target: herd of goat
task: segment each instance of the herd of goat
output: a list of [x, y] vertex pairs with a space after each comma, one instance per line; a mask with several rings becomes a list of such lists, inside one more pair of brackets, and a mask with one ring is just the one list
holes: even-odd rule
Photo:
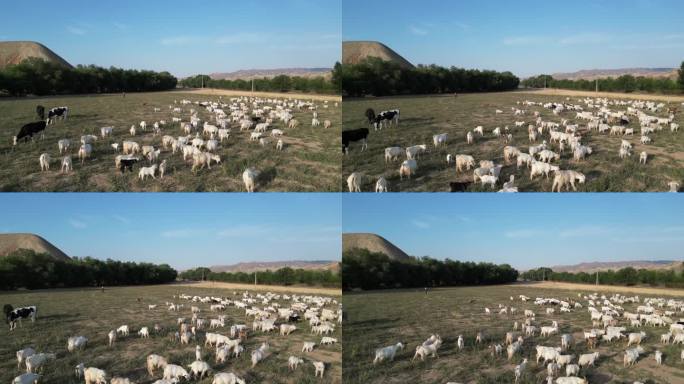
[[[478, 331], [472, 335], [454, 335], [456, 353], [471, 353], [488, 344], [492, 358], [510, 363], [521, 362], [512, 369], [516, 383], [527, 373], [538, 375], [543, 373], [547, 384], [589, 384], [589, 367], [598, 367], [611, 358], [603, 355], [613, 355], [616, 350], [622, 354], [622, 367], [628, 369], [646, 358], [652, 358], [657, 366], [661, 366], [666, 357], [671, 365], [684, 361], [684, 318], [675, 319], [684, 313], [684, 300], [674, 298], [627, 296], [616, 294], [609, 296], [594, 293], [589, 295], [578, 294], [576, 298], [537, 297], [533, 300], [525, 295], [510, 296], [510, 303], [500, 303], [497, 308], [482, 308], [486, 320], [478, 320]], [[418, 341], [411, 361], [438, 358], [438, 353], [444, 342], [440, 335], [433, 334], [424, 341]], [[400, 355], [406, 344], [399, 342], [395, 344], [375, 349], [372, 365], [389, 364], [397, 358], [409, 358]], [[587, 322], [591, 322], [591, 327], [575, 333], [575, 325], [563, 317], [573, 312], [584, 313]], [[665, 356], [661, 348], [678, 344], [683, 347], [677, 356]], [[503, 323], [509, 323], [503, 337], [487, 327]], [[655, 346], [644, 348], [641, 341], [650, 339], [655, 342]], [[536, 319], [539, 312], [545, 315], [545, 324]], [[601, 347], [610, 352], [598, 352]], [[472, 344], [466, 345], [466, 337]], [[459, 384], [454, 381], [446, 384]]]
[[[640, 164], [645, 165], [653, 155], [647, 148], [666, 133], [676, 136], [680, 125], [675, 120], [677, 108], [668, 108], [666, 104], [651, 101], [610, 99], [585, 97], [573, 103], [568, 97], [564, 102], [537, 102], [526, 100], [518, 101], [511, 108], [511, 114], [515, 120], [506, 125], [486, 129], [482, 126], [475, 127], [460, 138], [444, 133], [433, 135], [431, 145], [426, 143], [410, 145], [405, 147], [393, 146], [384, 149], [384, 164], [400, 161], [398, 169], [399, 179], [412, 178], [419, 174], [418, 165], [421, 156], [426, 156], [431, 149], [448, 149], [448, 144], [463, 141], [469, 146], [475, 146], [488, 140], [488, 136], [500, 142], [503, 147], [502, 155], [503, 161], [497, 164], [495, 159], [477, 159], [470, 153], [446, 153], [446, 164], [455, 166], [456, 174], [462, 176], [464, 171], [472, 171], [472, 179], [467, 181], [449, 182], [451, 192], [467, 191], [476, 182], [500, 192], [517, 192], [519, 188], [515, 184], [515, 174], [528, 169], [531, 181], [536, 176], [553, 177], [552, 191], [577, 190], [576, 183], [584, 184], [587, 176], [573, 169], [562, 169], [558, 163], [562, 156], [566, 156], [577, 164], [596, 153], [596, 149], [586, 144], [593, 134], [608, 136], [614, 148], [615, 162], [632, 156], [636, 143], [644, 147], [638, 154]], [[348, 153], [352, 143], [358, 143], [360, 152], [367, 150], [369, 134], [382, 135], [382, 130], [399, 126], [400, 111], [396, 108], [375, 114], [374, 109], [367, 109], [365, 115], [369, 127], [346, 130], [342, 132], [343, 153]], [[366, 176], [361, 172], [353, 172], [347, 176], [347, 185], [350, 192], [362, 192], [366, 183]], [[514, 141], [514, 133], [526, 128], [529, 145], [526, 150]], [[390, 190], [390, 183], [383, 175], [375, 180], [374, 192], [386, 192]], [[663, 180], [663, 186], [676, 193], [680, 187], [680, 180]], [[508, 179], [501, 179], [502, 167], [514, 165]], [[555, 119], [543, 119], [540, 109], [550, 111]], [[498, 109], [491, 112], [496, 116], [503, 115], [505, 111]], [[639, 130], [629, 125], [637, 121]], [[660, 117], [655, 113], [666, 113], [667, 117]]]
[[[286, 337], [295, 331], [304, 332], [305, 327], [303, 323], [307, 322], [311, 341], [304, 341], [300, 354], [293, 354], [279, 363], [287, 364], [289, 370], [294, 371], [307, 360], [314, 367], [314, 375], [322, 378], [331, 362], [318, 361], [308, 356], [314, 349], [337, 343], [339, 339], [329, 336], [342, 321], [341, 303], [330, 297], [308, 295], [264, 293], [252, 293], [246, 291], [240, 294], [233, 292], [232, 298], [181, 294], [173, 297], [173, 302], [146, 304], [139, 298], [140, 309], [159, 315], [166, 313], [166, 323], [158, 323], [141, 326], [137, 332], [138, 337], [144, 339], [168, 337], [181, 345], [196, 344], [194, 355], [183, 359], [184, 365], [179, 361], [171, 361], [163, 352], [147, 355], [145, 368], [150, 378], [162, 375], [154, 384], [164, 384], [177, 383], [182, 380], [202, 379], [213, 371], [211, 364], [204, 359], [213, 353], [215, 365], [226, 363], [230, 359], [241, 359], [246, 349], [251, 349], [250, 356], [252, 370], [264, 359], [280, 359], [283, 352], [272, 351], [268, 341], [250, 345], [252, 334], [261, 334], [269, 338]], [[38, 351], [28, 346], [16, 352], [18, 370], [24, 363], [26, 372], [14, 378], [12, 384], [37, 384], [53, 362], [61, 356], [85, 350], [98, 335], [75, 335], [66, 339], [66, 352], [59, 353]], [[123, 376], [113, 376], [102, 369], [85, 363], [74, 366], [74, 375], [84, 380], [86, 384], [132, 384], [132, 380]], [[125, 343], [133, 330], [129, 325], [123, 324], [109, 331], [102, 329], [110, 348], [116, 343]], [[233, 372], [216, 372], [213, 377], [212, 384], [245, 384], [245, 380]], [[35, 326], [40, 326], [40, 321], [36, 322], [36, 306], [16, 309], [6, 308], [7, 315], [27, 310], [25, 318], [31, 318]], [[243, 317], [230, 318], [225, 312], [229, 306], [245, 312]], [[94, 360], [96, 356], [80, 355], [85, 361]], [[244, 319], [252, 319], [251, 325], [243, 323]], [[21, 321], [21, 317], [14, 316], [14, 321]], [[271, 336], [274, 331], [280, 336]]]
[[[97, 134], [82, 134], [79, 139], [63, 137], [56, 142], [56, 152], [43, 152], [38, 159], [41, 172], [49, 172], [53, 159], [58, 158], [61, 173], [74, 172], [73, 153], [82, 164], [92, 158], [94, 152], [111, 155], [114, 165], [121, 173], [134, 172], [136, 164], [141, 163], [136, 175], [140, 180], [162, 178], [170, 171], [166, 160], [173, 155], [181, 156], [193, 173], [222, 162], [221, 147], [225, 141], [245, 132], [249, 141], [265, 148], [284, 150], [286, 143], [283, 138], [287, 130], [295, 129], [301, 125], [294, 115], [295, 111], [299, 112], [308, 111], [311, 115], [311, 127], [331, 128], [332, 120], [319, 118], [319, 108], [328, 109], [328, 100], [319, 103], [297, 99], [267, 98], [241, 96], [232, 98], [229, 102], [213, 101], [174, 100], [174, 104], [168, 106], [169, 117], [149, 123], [145, 121], [136, 122], [126, 129], [109, 126], [99, 128]], [[50, 109], [46, 117], [44, 107], [38, 105], [36, 112], [40, 120], [25, 124], [13, 138], [14, 147], [38, 135], [42, 138], [50, 126], [61, 120], [67, 123], [69, 107], [57, 107]], [[246, 192], [253, 192], [257, 187], [260, 171], [257, 165], [244, 169], [242, 177]], [[143, 146], [136, 138], [152, 135], [152, 143]], [[199, 114], [200, 109], [204, 109], [209, 116], [202, 119]], [[153, 111], [158, 117], [163, 108], [154, 107]], [[145, 159], [149, 164], [143, 165]], [[115, 133], [119, 134], [115, 141]]]

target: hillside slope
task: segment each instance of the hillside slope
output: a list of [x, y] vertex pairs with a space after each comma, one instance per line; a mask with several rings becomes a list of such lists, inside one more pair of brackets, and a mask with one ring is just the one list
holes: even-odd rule
[[280, 69], [256, 69], [240, 70], [232, 72], [220, 73], [213, 73], [209, 75], [212, 79], [216, 79], [237, 80], [235, 79], [249, 80], [259, 78], [272, 78], [280, 75], [284, 75], [292, 77], [303, 77], [307, 78], [312, 77], [318, 77], [331, 78], [331, 68], [282, 68]]
[[367, 57], [376, 57], [386, 61], [394, 62], [405, 68], [414, 68], [414, 66], [407, 60], [387, 46], [379, 42], [373, 41], [344, 41], [342, 48], [342, 64], [357, 64]]
[[555, 79], [584, 80], [591, 80], [611, 77], [616, 78], [625, 75], [631, 75], [635, 77], [668, 78], [673, 79], [677, 77], [677, 70], [673, 68], [623, 68], [621, 69], [598, 69], [584, 70], [568, 73], [556, 73], [551, 76]]
[[38, 253], [46, 253], [57, 259], [66, 260], [70, 259], [65, 253], [40, 236], [34, 234], [22, 233], [13, 233], [9, 234], [0, 234], [0, 257], [5, 256], [19, 249], [27, 249], [32, 250]]
[[319, 270], [329, 270], [336, 271], [338, 268], [338, 262], [329, 260], [313, 261], [292, 260], [292, 261], [259, 262], [245, 262], [229, 265], [223, 265], [211, 266], [210, 269], [214, 272], [243, 272], [248, 273], [257, 271], [274, 270], [287, 267], [294, 269]]
[[0, 42], [0, 70], [10, 65], [19, 64], [24, 60], [30, 58], [37, 58], [62, 65], [68, 68], [72, 68], [72, 65], [47, 47], [37, 42], [27, 41], [7, 41], [3, 42]]
[[598, 271], [605, 271], [610, 269], [615, 270], [630, 267], [637, 269], [660, 270], [681, 270], [682, 266], [682, 261], [676, 261], [668, 260], [652, 261], [638, 260], [636, 261], [599, 262], [593, 262], [581, 263], [573, 265], [564, 265], [549, 267], [556, 272], [567, 272], [574, 273], [583, 272], [590, 273]]
[[384, 238], [376, 234], [368, 233], [343, 233], [342, 238], [342, 246], [343, 252], [355, 248], [362, 249], [366, 249], [372, 252], [387, 254], [391, 259], [398, 260], [405, 260], [410, 257], [402, 250]]

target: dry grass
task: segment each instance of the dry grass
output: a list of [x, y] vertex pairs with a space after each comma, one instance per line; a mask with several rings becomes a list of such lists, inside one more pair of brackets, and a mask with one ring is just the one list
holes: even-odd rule
[[[514, 321], [522, 322], [524, 309], [533, 310], [537, 315], [536, 325], [550, 325], [552, 320], [558, 320], [561, 333], [572, 333], [578, 342], [571, 354], [589, 353], [580, 331], [591, 328], [590, 317], [586, 308], [563, 314], [546, 315], [544, 308], [531, 302], [523, 303], [518, 299], [512, 303], [508, 296], [548, 297], [577, 299], [577, 293], [589, 294], [596, 291], [592, 286], [590, 290], [575, 289], [564, 290], [525, 285], [452, 288], [435, 289], [426, 296], [422, 290], [394, 290], [346, 294], [343, 299], [347, 318], [344, 323], [343, 377], [344, 383], [444, 383], [450, 381], [465, 383], [514, 383], [514, 368], [524, 357], [529, 359], [526, 373], [518, 383], [526, 384], [541, 383], [546, 377], [546, 367], [535, 363], [535, 345], [560, 346], [560, 336], [541, 337], [537, 336], [526, 338], [522, 353], [509, 362], [505, 357], [492, 357], [488, 348], [491, 343], [503, 343], [506, 332], [512, 330]], [[684, 364], [679, 358], [682, 347], [659, 344], [660, 336], [668, 330], [664, 327], [655, 328], [646, 326], [641, 329], [649, 335], [642, 345], [647, 353], [632, 367], [624, 370], [622, 363], [626, 340], [600, 344], [598, 348], [600, 355], [595, 367], [581, 370], [580, 376], [586, 376], [591, 384], [644, 382], [649, 383], [675, 383], [684, 381]], [[426, 358], [425, 362], [411, 361], [416, 347], [434, 333], [440, 334], [444, 341], [437, 358]], [[396, 344], [400, 341], [406, 344], [406, 348], [398, 354], [394, 362], [372, 365], [375, 348]], [[488, 307], [496, 313], [499, 304], [516, 307], [517, 314], [501, 315], [486, 315], [483, 308]], [[657, 348], [664, 353], [663, 366], [656, 367], [653, 353]], [[475, 344], [475, 338], [477, 331], [482, 331], [486, 340], [483, 345]], [[457, 350], [456, 342], [459, 335], [464, 335], [465, 350]], [[636, 312], [636, 304], [624, 304], [625, 311]], [[625, 288], [622, 293], [629, 295], [631, 291]], [[629, 333], [635, 329], [627, 326]]]
[[[346, 190], [346, 178], [352, 172], [362, 172], [365, 176], [364, 192], [372, 190], [378, 177], [383, 176], [390, 182], [390, 191], [448, 191], [450, 181], [472, 181], [473, 170], [456, 173], [454, 165], [446, 165], [446, 154], [470, 154], [477, 160], [493, 160], [498, 164], [503, 163], [503, 149], [507, 144], [492, 135], [493, 128], [508, 125], [514, 137], [513, 145], [527, 153], [529, 144], [526, 124], [534, 121], [532, 111], [539, 111], [545, 121], [560, 121], [561, 117], [574, 121], [575, 113], [566, 112], [559, 118], [543, 107], [527, 107], [528, 115], [521, 117], [514, 116], [511, 107], [516, 107], [516, 101], [565, 101], [564, 97], [517, 92], [469, 94], [454, 96], [396, 97], [344, 101], [343, 130], [367, 126], [364, 115], [366, 108], [372, 108], [377, 112], [398, 107], [401, 111], [400, 127], [370, 132], [367, 151], [361, 152], [359, 144], [353, 143], [348, 156], [343, 157], [343, 185]], [[625, 138], [633, 144], [633, 156], [624, 160], [618, 158], [621, 137], [593, 132], [586, 134], [581, 142], [593, 148], [594, 153], [581, 162], [574, 161], [570, 150], [566, 149], [557, 165], [584, 173], [587, 177], [586, 184], [577, 186], [580, 191], [600, 192], [607, 191], [666, 191], [668, 181], [684, 181], [684, 135], [664, 130], [649, 135], [654, 144], [645, 145], [639, 144], [639, 134]], [[419, 158], [417, 174], [410, 180], [401, 181], [398, 173], [400, 162], [384, 163], [384, 148], [392, 146], [404, 147], [427, 143], [429, 152]], [[513, 174], [520, 191], [546, 192], [551, 190], [553, 177], [529, 179], [530, 170], [517, 170], [515, 163], [503, 167], [497, 188]], [[466, 145], [466, 133], [480, 125], [484, 127], [485, 137], [476, 137], [474, 145]], [[448, 144], [438, 149], [434, 149], [432, 135], [448, 133]], [[638, 163], [639, 154], [643, 150], [649, 154], [649, 161], [645, 166]], [[470, 186], [469, 191], [492, 191], [478, 184]], [[684, 126], [684, 114], [680, 113], [674, 120]], [[516, 129], [514, 122], [524, 120], [526, 125]], [[638, 131], [638, 121], [629, 124]], [[558, 153], [558, 146], [554, 143], [551, 149]], [[496, 109], [503, 110], [503, 114], [494, 114]], [[580, 123], [585, 129], [587, 123]], [[571, 103], [578, 103], [576, 98]]]
[[[109, 288], [102, 292], [96, 289], [75, 289], [4, 293], [0, 295], [2, 303], [12, 303], [15, 307], [23, 305], [38, 305], [38, 318], [36, 323], [24, 322], [23, 327], [11, 332], [4, 328], [0, 348], [0, 382], [6, 383], [21, 373], [16, 364], [15, 351], [31, 345], [37, 351], [55, 352], [58, 359], [46, 366], [41, 384], [83, 383], [74, 376], [73, 367], [80, 362], [103, 369], [111, 376], [116, 375], [126, 377], [139, 384], [151, 383], [162, 376], [148, 377], [144, 366], [147, 354], [156, 353], [166, 357], [172, 363], [186, 366], [194, 360], [195, 343], [204, 344], [203, 330], [197, 341], [184, 346], [170, 340], [167, 333], [177, 330], [176, 317], [190, 318], [190, 301], [176, 299], [175, 303], [184, 302], [185, 306], [180, 312], [170, 312], [163, 306], [166, 301], [174, 302], [173, 295], [182, 294], [233, 297], [233, 290], [200, 288], [172, 285]], [[308, 324], [300, 322], [296, 331], [289, 336], [280, 336], [276, 333], [266, 334], [259, 332], [251, 333], [245, 344], [245, 354], [237, 359], [232, 358], [224, 364], [215, 364], [213, 351], [209, 347], [203, 348], [204, 358], [215, 372], [233, 371], [250, 383], [341, 383], [341, 344], [318, 347], [310, 354], [301, 354], [302, 341], [320, 341], [320, 337], [310, 334]], [[89, 338], [88, 346], [82, 351], [71, 354], [66, 351], [67, 337], [81, 334]], [[272, 353], [255, 367], [251, 368], [250, 353], [264, 341], [269, 342]], [[126, 323], [131, 329], [131, 335], [116, 341], [113, 347], [107, 347], [107, 332]], [[231, 306], [223, 313], [227, 315], [226, 325], [241, 323], [251, 325], [251, 320], [245, 318], [244, 311]], [[136, 333], [143, 325], [152, 328], [156, 322], [166, 329], [161, 335], [151, 334], [150, 339], [140, 339]], [[328, 362], [324, 380], [313, 378], [314, 370], [311, 359]], [[302, 356], [306, 363], [293, 373], [288, 371], [287, 360], [290, 355]], [[193, 303], [202, 309], [200, 318], [216, 318], [216, 312], [209, 312], [209, 304]], [[161, 304], [156, 310], [148, 311], [147, 304]], [[334, 336], [341, 340], [341, 327], [337, 327]], [[210, 384], [212, 379], [206, 378], [195, 383]], [[229, 336], [229, 327], [217, 331]]]
[[[339, 190], [339, 180], [341, 157], [339, 147], [341, 107], [319, 108], [319, 120], [330, 119], [333, 125], [331, 129], [311, 128], [311, 111], [294, 111], [294, 116], [302, 123], [298, 129], [286, 129], [279, 120], [273, 127], [285, 130], [284, 151], [276, 151], [275, 142], [269, 147], [261, 147], [257, 142], [249, 141], [249, 132], [239, 132], [239, 126], [231, 125], [231, 137], [220, 145], [218, 152], [223, 163], [191, 173], [191, 160], [183, 161], [181, 154], [172, 155], [170, 149], [163, 150], [158, 161], [167, 160], [167, 172], [163, 180], [138, 180], [137, 170], [122, 175], [114, 166], [115, 151], [110, 147], [111, 143], [133, 140], [143, 145], [161, 146], [161, 136], [153, 137], [151, 130], [152, 122], [164, 119], [169, 123], [162, 131], [162, 135], [183, 136], [179, 123], [171, 124], [171, 118], [175, 116], [189, 122], [190, 108], [195, 108], [203, 121], [211, 116], [206, 110], [197, 106], [182, 106], [183, 114], [174, 114], [167, 107], [184, 98], [194, 101], [218, 101], [219, 97], [174, 91], [169, 92], [129, 94], [124, 98], [119, 95], [100, 95], [0, 100], [0, 191], [11, 191], [244, 191], [242, 173], [248, 166], [262, 170], [257, 191], [298, 191], [315, 192]], [[69, 119], [50, 126], [46, 131], [44, 139], [12, 146], [12, 138], [24, 123], [36, 120], [35, 107], [38, 103], [48, 108], [65, 105], [70, 107]], [[84, 134], [100, 134], [100, 127], [114, 126], [114, 137], [96, 141], [91, 158], [81, 165], [77, 158], [79, 137]], [[56, 141], [65, 137], [72, 141], [71, 155], [74, 162], [74, 172], [64, 175], [60, 173], [60, 157]], [[38, 160], [42, 152], [49, 153], [53, 160], [50, 171], [41, 173]], [[144, 120], [148, 123], [148, 130], [131, 137], [129, 133], [130, 126]], [[154, 112], [154, 107], [161, 108], [161, 112]], [[146, 166], [150, 163], [146, 160], [141, 163]]]

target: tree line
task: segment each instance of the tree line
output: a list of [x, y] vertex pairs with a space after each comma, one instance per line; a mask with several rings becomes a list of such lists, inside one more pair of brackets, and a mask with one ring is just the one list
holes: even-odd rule
[[[295, 285], [320, 286], [329, 287], [339, 287], [341, 284], [341, 278], [340, 274], [329, 270], [318, 270], [296, 269], [285, 267], [274, 271], [270, 270], [256, 272], [257, 284], [274, 285], [282, 285], [286, 286]], [[212, 272], [209, 268], [202, 267], [180, 272], [180, 278], [188, 280], [203, 281], [201, 280], [224, 282], [253, 284], [255, 280], [255, 276], [254, 272], [249, 273], [241, 272]]]
[[418, 258], [412, 257], [408, 260], [402, 261], [392, 259], [383, 253], [375, 253], [365, 249], [351, 249], [343, 252], [342, 265], [343, 290], [360, 289], [366, 290], [396, 288], [463, 286], [501, 284], [515, 282], [519, 272], [507, 264], [498, 265], [490, 263], [461, 262], [448, 259], [442, 261], [427, 257]]
[[36, 58], [29, 58], [16, 65], [12, 65], [0, 70], [0, 94], [5, 93], [11, 96], [75, 94], [96, 93], [141, 92], [175, 89], [178, 80], [168, 72], [159, 72], [144, 70], [128, 70], [114, 67], [106, 68], [93, 65], [84, 66], [82, 65], [72, 68], [65, 67], [59, 64]]
[[[641, 285], [675, 287], [679, 288], [684, 287], [684, 271], [662, 270], [636, 269], [632, 267], [626, 267], [616, 270], [599, 271], [598, 276], [599, 284], [612, 285], [623, 285], [628, 286]], [[520, 277], [523, 279], [534, 281], [540, 281], [544, 280], [577, 283], [595, 284], [596, 280], [596, 273], [579, 272], [575, 273], [565, 272], [555, 272], [549, 268], [539, 268], [523, 272]]]
[[280, 75], [270, 78], [258, 78], [253, 80], [235, 79], [237, 80], [219, 79], [213, 79], [206, 75], [197, 75], [180, 80], [180, 85], [184, 87], [195, 88], [201, 87], [233, 90], [252, 91], [279, 92], [286, 92], [293, 91], [305, 93], [334, 94], [339, 93], [339, 84], [334, 83], [332, 79], [329, 79], [322, 76], [311, 77], [307, 77]]
[[405, 68], [395, 62], [386, 61], [375, 57], [369, 57], [356, 64], [336, 65], [333, 76], [341, 80], [343, 95], [358, 97], [369, 95], [379, 96], [421, 94], [433, 94], [467, 92], [483, 92], [512, 90], [517, 88], [520, 82], [519, 78], [509, 72], [501, 72], [486, 70], [467, 69], [452, 67], [448, 68], [436, 65], [420, 65], [414, 68]]
[[12, 290], [21, 288], [34, 289], [77, 287], [158, 284], [173, 282], [177, 276], [177, 271], [166, 264], [159, 265], [148, 263], [124, 262], [108, 259], [104, 261], [88, 257], [84, 258], [72, 258], [68, 260], [57, 259], [46, 253], [37, 253], [32, 250], [20, 249], [0, 259], [0, 290]]
[[671, 93], [684, 92], [684, 63], [683, 61], [681, 67], [678, 71], [678, 79], [645, 77], [641, 76], [623, 75], [616, 78], [611, 77], [594, 80], [590, 80], [580, 79], [576, 80], [562, 79], [555, 79], [550, 75], [541, 75], [529, 78], [522, 81], [522, 86], [533, 88], [553, 88], [588, 91], [595, 91], [598, 84], [598, 90], [604, 92], [622, 92], [629, 93], [633, 92], [654, 93]]

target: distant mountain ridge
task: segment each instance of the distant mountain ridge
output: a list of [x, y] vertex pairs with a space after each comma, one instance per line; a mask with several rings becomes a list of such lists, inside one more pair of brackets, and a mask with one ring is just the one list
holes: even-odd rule
[[331, 77], [332, 68], [280, 68], [278, 69], [250, 69], [221, 73], [213, 73], [209, 75], [212, 79], [238, 80], [237, 79], [249, 80], [257, 78], [272, 78], [281, 75], [286, 75], [292, 77]]
[[37, 253], [46, 253], [57, 259], [64, 260], [68, 260], [70, 259], [64, 252], [40, 236], [35, 234], [27, 233], [5, 233], [0, 235], [0, 257], [6, 256], [20, 249], [26, 249], [35, 251]]
[[342, 238], [342, 244], [343, 252], [352, 249], [366, 249], [372, 252], [379, 253], [384, 253], [392, 259], [401, 261], [409, 259], [409, 255], [407, 254], [401, 249], [381, 236], [371, 233], [343, 233]]
[[287, 267], [294, 269], [319, 270], [329, 270], [336, 271], [338, 268], [338, 262], [329, 260], [304, 261], [302, 260], [291, 260], [289, 261], [259, 262], [243, 262], [230, 265], [219, 265], [208, 267], [214, 272], [242, 272], [249, 273], [257, 271], [274, 270]]
[[637, 269], [662, 270], [667, 270], [671, 269], [676, 270], [681, 269], [683, 261], [661, 260], [652, 261], [640, 260], [635, 261], [600, 262], [593, 262], [581, 263], [573, 265], [563, 265], [549, 267], [555, 272], [566, 272], [575, 273], [582, 272], [591, 273], [599, 271], [605, 271], [610, 269], [615, 270], [630, 267]]
[[384, 44], [376, 41], [344, 41], [342, 47], [342, 64], [357, 64], [367, 57], [376, 57], [386, 61], [394, 62], [407, 69], [414, 68], [414, 65], [396, 52]]
[[48, 48], [40, 43], [31, 41], [0, 41], [0, 70], [10, 65], [18, 64], [29, 58], [38, 58], [43, 60], [61, 65], [68, 68], [72, 68], [72, 65]]
[[584, 80], [592, 80], [611, 77], [616, 78], [625, 75], [631, 75], [635, 77], [647, 77], [660, 78], [665, 77], [673, 79], [677, 77], [677, 70], [674, 68], [624, 68], [620, 69], [598, 69], [580, 70], [575, 72], [565, 73], [556, 73], [552, 74], [553, 79]]

